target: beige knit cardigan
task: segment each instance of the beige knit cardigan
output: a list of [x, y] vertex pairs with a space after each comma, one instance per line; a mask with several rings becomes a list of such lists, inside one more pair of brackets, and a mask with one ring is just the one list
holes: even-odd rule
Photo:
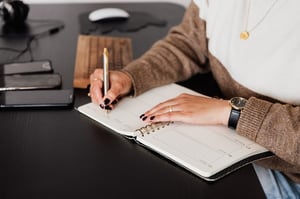
[[248, 138], [265, 147], [274, 153], [276, 156], [260, 161], [259, 164], [269, 168], [278, 170], [283, 172], [295, 182], [300, 183], [300, 107], [278, 102], [277, 100], [262, 96], [251, 90], [244, 87], [234, 80], [225, 68], [208, 50], [208, 40], [205, 33], [207, 23], [199, 18], [200, 9], [192, 2], [185, 14], [181, 23], [177, 26], [172, 28], [164, 39], [157, 42], [142, 56], [128, 65], [123, 70], [132, 77], [133, 85], [134, 95], [138, 95], [154, 87], [169, 83], [185, 80], [197, 73], [202, 73], [211, 71], [221, 90], [224, 96], [228, 99], [234, 96], [241, 96], [247, 98], [248, 102], [240, 117], [236, 130], [239, 134]]

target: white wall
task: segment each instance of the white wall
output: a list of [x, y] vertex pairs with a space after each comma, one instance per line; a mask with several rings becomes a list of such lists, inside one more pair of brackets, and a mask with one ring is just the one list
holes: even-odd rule
[[120, 3], [129, 2], [169, 2], [179, 4], [184, 6], [187, 7], [191, 0], [22, 0], [26, 3], [63, 3], [67, 2], [76, 3], [80, 3], [97, 2], [109, 3], [122, 2]]

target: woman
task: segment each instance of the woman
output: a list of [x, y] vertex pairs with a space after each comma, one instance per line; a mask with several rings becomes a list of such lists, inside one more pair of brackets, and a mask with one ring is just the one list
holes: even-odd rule
[[220, 88], [225, 99], [204, 98], [185, 94], [161, 103], [142, 114], [141, 119], [147, 122], [170, 121], [180, 121], [196, 124], [220, 124], [236, 129], [237, 133], [248, 138], [265, 147], [274, 153], [274, 157], [254, 163], [254, 167], [265, 193], [268, 198], [299, 198], [300, 192], [300, 63], [299, 55], [300, 51], [300, 14], [299, 16], [300, 0], [247, 0], [242, 1], [234, 0], [221, 1], [213, 0], [194, 0], [188, 8], [181, 24], [173, 28], [163, 40], [159, 41], [147, 52], [143, 56], [129, 64], [121, 71], [110, 71], [111, 87], [106, 96], [101, 94], [102, 82], [96, 77], [102, 77], [102, 70], [97, 70], [90, 76], [91, 84], [90, 90], [92, 101], [105, 109], [112, 109], [119, 98], [128, 94], [138, 95], [147, 90], [164, 84], [185, 80], [197, 73], [211, 71]]

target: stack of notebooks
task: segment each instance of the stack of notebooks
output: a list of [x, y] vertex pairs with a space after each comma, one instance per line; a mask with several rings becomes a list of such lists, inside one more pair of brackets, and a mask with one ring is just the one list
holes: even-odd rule
[[60, 74], [54, 73], [53, 69], [49, 60], [38, 60], [40, 61], [8, 63], [0, 65], [0, 108], [4, 108], [47, 107], [71, 107], [73, 103], [73, 89], [62, 90], [61, 87], [62, 83], [62, 79]]

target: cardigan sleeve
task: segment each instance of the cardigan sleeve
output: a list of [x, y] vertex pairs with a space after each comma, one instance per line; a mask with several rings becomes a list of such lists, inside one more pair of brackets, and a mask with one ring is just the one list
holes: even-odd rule
[[126, 73], [131, 77], [133, 84], [134, 97], [152, 88], [166, 84], [184, 80], [199, 72], [206, 72], [209, 70], [207, 64], [207, 56], [208, 52], [206, 35], [205, 30], [206, 23], [199, 18], [199, 7], [192, 1], [185, 14], [181, 23], [170, 30], [166, 37], [156, 43], [143, 55], [139, 58], [128, 64], [123, 70]]
[[274, 103], [253, 97], [251, 97], [248, 101], [245, 108], [242, 113], [237, 128], [237, 132], [242, 135], [245, 136], [270, 150], [279, 158], [285, 162], [286, 168], [281, 168], [278, 163], [276, 169], [283, 170], [289, 170], [288, 168], [292, 169], [290, 172], [300, 171], [300, 107], [291, 105], [290, 104]]

